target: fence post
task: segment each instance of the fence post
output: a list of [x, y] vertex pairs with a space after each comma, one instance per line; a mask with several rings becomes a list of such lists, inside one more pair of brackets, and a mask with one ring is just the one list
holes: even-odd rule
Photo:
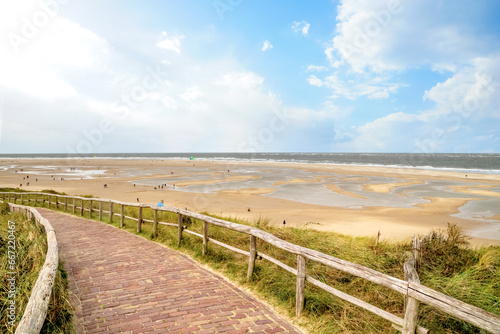
[[18, 204], [16, 203], [17, 201], [17, 194], [14, 194], [14, 204]]
[[208, 223], [205, 221], [203, 221], [203, 240], [202, 255], [205, 256], [207, 252], [208, 242]]
[[181, 242], [182, 238], [182, 234], [183, 228], [182, 224], [183, 218], [182, 214], [179, 213], [178, 216], [178, 247], [180, 247]]
[[89, 219], [93, 218], [92, 217], [93, 201], [91, 200], [88, 202], [90, 203], [89, 206]]
[[58, 208], [58, 196], [55, 196], [55, 207], [57, 211]]
[[110, 209], [109, 218], [109, 222], [112, 223], [113, 219], [113, 213], [114, 215], [113, 208], [113, 203], [111, 200], [109, 203], [109, 211]]
[[21, 205], [25, 204], [23, 203], [24, 201], [23, 194], [21, 194]]
[[76, 200], [73, 196], [73, 208], [72, 211], [74, 215], [76, 211]]
[[124, 226], [124, 206], [125, 205], [121, 204], [121, 213], [120, 228], [123, 228]]
[[414, 236], [412, 244], [413, 246], [413, 254], [415, 261], [415, 268], [418, 268], [420, 262], [421, 250], [421, 240], [416, 236]]
[[65, 197], [65, 207], [64, 211], [67, 212], [68, 208], [68, 197]]
[[153, 235], [156, 235], [157, 230], [158, 216], [158, 210], [156, 209], [154, 209], [154, 213], [153, 230]]
[[303, 310], [304, 306], [304, 302], [305, 294], [304, 296], [305, 280], [305, 259], [302, 255], [297, 255], [297, 272], [296, 295], [296, 317], [300, 316]]
[[250, 235], [250, 247], [249, 262], [247, 274], [247, 282], [249, 282], [252, 278], [253, 273], [255, 265], [256, 253], [257, 255], [256, 248], [256, 237], [252, 235]]
[[99, 201], [99, 220], [102, 221], [102, 212], [103, 214], [102, 210], [103, 211], [102, 205], [103, 207], [102, 202], [103, 201]]
[[84, 200], [82, 197], [81, 202], [81, 210], [80, 215], [83, 216], [84, 212]]
[[141, 232], [142, 216], [142, 208], [143, 210], [142, 206], [139, 206], [138, 218], [137, 227], [137, 231], [138, 233]]
[[34, 197], [34, 207], [38, 206], [37, 205], [37, 195], [35, 192]]
[[[418, 324], [417, 323], [418, 313], [419, 301], [407, 295], [406, 298], [406, 305], [404, 321], [403, 325], [402, 334], [414, 334], [416, 330]], [[416, 262], [413, 254], [409, 254], [405, 261], [404, 266], [404, 275], [405, 280], [409, 283], [415, 283], [419, 284], [420, 282], [417, 272], [415, 268]]]

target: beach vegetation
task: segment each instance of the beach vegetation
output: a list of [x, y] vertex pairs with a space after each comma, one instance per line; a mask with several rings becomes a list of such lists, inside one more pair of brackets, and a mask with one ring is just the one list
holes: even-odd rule
[[[137, 220], [124, 219], [124, 229], [187, 254], [203, 264], [211, 267], [273, 306], [284, 316], [311, 333], [399, 333], [386, 320], [306, 283], [304, 312], [300, 318], [295, 318], [295, 276], [258, 256], [251, 282], [246, 281], [248, 258], [209, 241], [207, 253], [203, 256], [201, 239], [184, 231], [182, 242], [178, 246], [177, 235], [178, 214], [158, 211], [158, 221], [175, 225], [171, 226], [159, 225], [153, 232], [153, 224], [146, 222], [141, 225], [141, 232], [137, 233]], [[500, 247], [494, 246], [475, 248], [457, 225], [449, 224], [443, 228], [430, 231], [427, 235], [421, 235], [421, 258], [417, 269], [421, 283], [430, 288], [500, 316]], [[232, 222], [253, 226], [272, 234], [281, 239], [354, 263], [359, 264], [397, 278], [404, 279], [403, 265], [407, 253], [412, 251], [411, 240], [392, 242], [379, 239], [378, 234], [371, 237], [354, 237], [331, 232], [319, 231], [309, 228], [310, 222], [298, 227], [272, 223], [268, 218], [260, 217], [253, 221], [205, 213], [204, 214]], [[404, 296], [389, 289], [354, 276], [308, 260], [305, 268], [308, 275], [337, 289], [396, 315], [404, 319]], [[488, 333], [422, 303], [419, 309], [419, 325], [437, 333]], [[243, 250], [249, 251], [250, 239], [248, 235], [210, 225], [208, 232], [210, 238]], [[297, 257], [257, 238], [257, 251], [270, 256], [291, 267], [296, 267]], [[183, 226], [196, 233], [203, 234], [203, 222], [196, 219], [183, 220]], [[138, 208], [125, 207], [125, 216], [138, 218]], [[143, 219], [152, 220], [155, 211], [146, 207], [142, 213]], [[111, 224], [119, 228], [121, 218], [115, 214]], [[114, 205], [113, 213], [120, 213], [120, 205]], [[103, 210], [110, 210], [109, 203], [103, 202]], [[98, 214], [94, 211], [92, 218], [98, 220]], [[110, 221], [106, 214], [102, 221]]]
[[[1, 203], [0, 224], [0, 275], [2, 282], [0, 289], [0, 312], [3, 316], [0, 320], [0, 333], [13, 333], [23, 314], [40, 271], [44, 263], [47, 250], [47, 240], [44, 227], [20, 213], [10, 213], [6, 203]], [[73, 310], [70, 304], [68, 295], [69, 287], [68, 277], [60, 260], [45, 321], [40, 333], [75, 333], [72, 321]], [[15, 252], [14, 271], [8, 260], [8, 221], [15, 222]], [[13, 299], [8, 289], [7, 279], [11, 278], [15, 276], [15, 318], [13, 322], [5, 315], [9, 314], [7, 309]]]

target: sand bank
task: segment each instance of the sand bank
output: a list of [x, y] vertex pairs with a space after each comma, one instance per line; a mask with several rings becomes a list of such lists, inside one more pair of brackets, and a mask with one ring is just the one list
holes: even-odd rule
[[[99, 197], [133, 202], [154, 203], [164, 200], [167, 205], [199, 212], [207, 212], [251, 220], [267, 217], [280, 226], [285, 219], [288, 226], [304, 226], [320, 230], [337, 232], [357, 236], [376, 236], [379, 230], [383, 239], [398, 240], [408, 238], [416, 234], [426, 234], [431, 229], [443, 227], [448, 223], [455, 223], [474, 236], [475, 243], [500, 245], [500, 214], [494, 212], [489, 215], [490, 222], [473, 219], [466, 219], [455, 216], [466, 206], [482, 200], [498, 201], [499, 193], [492, 189], [500, 186], [500, 175], [468, 174], [430, 170], [420, 170], [376, 167], [278, 163], [168, 160], [74, 159], [5, 159], [1, 162], [0, 185], [4, 187], [19, 187], [21, 183], [24, 190], [38, 191], [52, 189], [72, 195], [93, 195]], [[399, 187], [424, 187], [428, 183], [436, 181], [465, 182], [457, 189], [453, 188], [446, 197], [422, 196], [417, 204], [393, 208], [390, 197], [381, 205], [363, 205], [371, 193], [384, 199]], [[293, 194], [300, 194], [313, 185], [343, 199], [336, 205], [320, 205], [301, 202], [294, 199]], [[133, 185], [134, 181], [157, 178], [184, 188], [175, 190], [170, 187], [155, 190], [153, 186]], [[196, 185], [206, 185], [221, 186], [207, 193], [196, 192]], [[229, 181], [243, 186], [226, 189], [221, 187]], [[285, 190], [292, 194], [287, 198], [275, 197]], [[219, 179], [207, 180], [207, 175], [218, 175]], [[333, 180], [324, 175], [313, 175], [317, 173], [331, 173]], [[248, 186], [247, 182], [264, 182], [256, 186]], [[221, 174], [228, 171], [232, 174], [222, 179]], [[304, 172], [310, 173], [312, 177], [302, 177]], [[351, 188], [347, 187], [336, 182], [346, 182]], [[388, 180], [383, 182], [371, 182], [375, 179]]]

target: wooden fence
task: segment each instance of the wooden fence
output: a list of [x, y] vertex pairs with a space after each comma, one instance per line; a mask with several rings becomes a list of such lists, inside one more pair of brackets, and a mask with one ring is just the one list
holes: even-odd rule
[[[114, 215], [120, 216], [120, 227], [123, 227], [125, 218], [137, 221], [137, 231], [141, 232], [142, 223], [153, 223], [153, 233], [156, 232], [158, 224], [176, 227], [178, 231], [178, 243], [180, 244], [184, 232], [202, 238], [202, 253], [206, 254], [208, 242], [216, 244], [248, 257], [248, 265], [247, 280], [251, 279], [257, 255], [277, 265], [287, 271], [297, 276], [296, 287], [296, 315], [301, 315], [304, 305], [304, 293], [305, 281], [338, 297], [354, 304], [391, 322], [393, 326], [405, 334], [414, 333], [428, 333], [428, 330], [417, 325], [419, 303], [425, 303], [443, 312], [493, 333], [500, 333], [500, 317], [496, 315], [433, 290], [420, 284], [415, 266], [419, 254], [416, 250], [418, 245], [414, 242], [415, 253], [409, 256], [404, 264], [405, 280], [398, 279], [369, 268], [282, 240], [271, 234], [254, 227], [238, 224], [177, 208], [135, 203], [128, 203], [119, 201], [38, 193], [0, 193], [3, 200], [45, 206], [59, 208], [83, 215], [87, 212], [91, 218], [94, 211], [98, 212], [99, 220], [103, 220], [103, 213], [107, 214], [110, 222]], [[313, 261], [343, 272], [357, 276], [395, 291], [406, 297], [404, 319], [340, 291], [306, 274], [306, 260]], [[249, 235], [250, 247], [249, 252], [226, 244], [208, 237], [209, 224]], [[297, 256], [297, 268], [293, 268], [257, 250], [256, 244], [257, 238], [274, 246]], [[189, 217], [203, 222], [203, 234], [188, 230], [183, 224], [183, 217]], [[164, 211], [178, 214], [178, 224], [158, 222], [158, 211]], [[138, 209], [138, 218], [126, 216], [124, 212], [124, 207], [134, 207]], [[143, 209], [155, 210], [153, 220], [143, 219]], [[103, 203], [109, 204], [109, 211], [103, 210]], [[114, 205], [120, 206], [120, 213], [114, 212]], [[98, 203], [98, 209], [94, 209], [94, 203]]]
[[30, 298], [15, 332], [17, 334], [39, 334], [45, 320], [54, 282], [58, 268], [58, 249], [56, 236], [55, 232], [50, 223], [47, 219], [43, 218], [35, 208], [9, 203], [10, 210], [14, 212], [24, 212], [29, 218], [34, 217], [37, 222], [44, 226], [47, 238], [47, 252], [45, 260], [35, 284], [31, 292]]

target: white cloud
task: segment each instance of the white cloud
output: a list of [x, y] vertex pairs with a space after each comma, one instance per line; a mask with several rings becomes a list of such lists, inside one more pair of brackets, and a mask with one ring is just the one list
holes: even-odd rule
[[310, 25], [308, 22], [304, 21], [299, 21], [301, 22], [295, 21], [293, 22], [292, 29], [296, 32], [301, 32], [305, 37], [306, 35], [307, 37], [310, 26]]
[[500, 97], [498, 93], [500, 90], [500, 55], [496, 56], [476, 58], [471, 61], [471, 65], [458, 70], [452, 77], [425, 92], [424, 99], [432, 100], [436, 103], [435, 112], [440, 114], [447, 113], [454, 113], [466, 118], [500, 117]]
[[327, 71], [328, 69], [328, 68], [324, 66], [310, 65], [307, 67], [307, 71], [314, 71], [318, 72]]
[[204, 96], [204, 94], [201, 90], [199, 86], [194, 86], [190, 87], [183, 93], [179, 95], [182, 99], [188, 102], [191, 102], [196, 100]]
[[181, 53], [181, 42], [185, 37], [184, 35], [172, 34], [167, 34], [167, 32], [163, 31], [156, 45], [159, 48], [173, 51], [177, 53]]
[[272, 49], [274, 46], [269, 42], [271, 41], [268, 40], [264, 41], [264, 42], [261, 50], [264, 51], [269, 50], [267, 49]]
[[[479, 38], [471, 33], [471, 22], [467, 21], [467, 16], [460, 12], [456, 13], [452, 4], [437, 6], [433, 0], [424, 0], [413, 2], [394, 0], [375, 1], [367, 0], [343, 0], [338, 8], [336, 35], [327, 47], [325, 52], [332, 65], [337, 68], [344, 65], [348, 65], [356, 72], [362, 72], [369, 71], [378, 73], [386, 71], [403, 70], [417, 66], [436, 66], [436, 69], [452, 69], [454, 64], [466, 62], [472, 57], [479, 55], [489, 48], [489, 38]], [[434, 8], [430, 13], [428, 8]]]
[[332, 98], [344, 97], [353, 100], [360, 97], [365, 96], [371, 99], [383, 99], [387, 98], [398, 90], [403, 85], [399, 84], [386, 82], [384, 78], [378, 77], [364, 77], [353, 79], [346, 81], [339, 78], [337, 74], [333, 74], [321, 79], [314, 75], [310, 75], [307, 80], [310, 85], [320, 87], [326, 87], [332, 89]]
[[163, 105], [168, 109], [176, 109], [178, 108], [178, 104], [175, 99], [169, 96], [165, 96], [162, 100]]
[[102, 71], [107, 67], [109, 48], [107, 41], [90, 31], [67, 19], [57, 18], [36, 37], [30, 40], [27, 45], [20, 49], [20, 54], [16, 54], [12, 48], [1, 48], [0, 53], [0, 69], [2, 73], [0, 84], [20, 90], [26, 94], [40, 97], [44, 99], [51, 99], [61, 97], [75, 96], [77, 93], [74, 86], [66, 77], [71, 73], [84, 71], [89, 72]]

